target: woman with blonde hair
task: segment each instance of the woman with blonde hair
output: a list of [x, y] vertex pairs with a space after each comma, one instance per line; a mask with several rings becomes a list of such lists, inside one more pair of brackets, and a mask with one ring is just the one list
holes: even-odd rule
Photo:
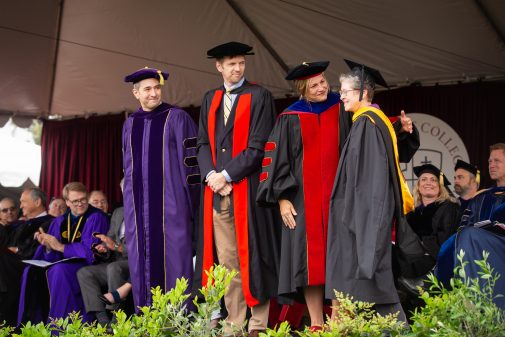
[[455, 233], [458, 226], [458, 221], [459, 205], [448, 189], [450, 183], [444, 174], [438, 168], [431, 164], [414, 167], [414, 172], [418, 178], [414, 190], [415, 210], [407, 214], [407, 221], [418, 236], [424, 247], [427, 253], [425, 257], [418, 261], [412, 261], [419, 276], [419, 279], [408, 279], [400, 278], [399, 281], [409, 290], [413, 291], [418, 294], [416, 286], [423, 286], [422, 280], [428, 272], [432, 270], [436, 263], [437, 256], [442, 245], [451, 235]]

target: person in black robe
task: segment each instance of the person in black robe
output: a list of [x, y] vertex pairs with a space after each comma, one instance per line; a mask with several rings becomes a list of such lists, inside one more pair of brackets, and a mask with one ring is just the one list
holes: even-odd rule
[[41, 228], [46, 232], [53, 218], [53, 217], [47, 214], [45, 208], [46, 200], [46, 196], [44, 192], [37, 188], [31, 188], [23, 191], [20, 201], [25, 221], [20, 221], [12, 226], [13, 229], [7, 242], [1, 243], [0, 254], [0, 322], [5, 320], [8, 326], [16, 326], [17, 312], [19, 298], [21, 278], [25, 265], [22, 261], [24, 259], [31, 259], [39, 245], [38, 241], [34, 239], [34, 234]]
[[400, 275], [398, 282], [406, 292], [407, 296], [401, 301], [412, 310], [422, 303], [418, 300], [419, 292], [418, 287], [424, 287], [424, 282], [427, 278], [427, 274], [432, 271], [435, 266], [437, 257], [441, 246], [451, 235], [455, 233], [459, 223], [459, 205], [454, 197], [451, 196], [448, 189], [450, 182], [446, 177], [438, 168], [431, 164], [427, 164], [414, 167], [414, 172], [419, 178], [414, 188], [415, 210], [407, 214], [407, 220], [411, 227], [418, 237], [427, 253], [419, 259], [412, 261], [412, 267], [417, 273], [414, 278], [406, 278]]
[[268, 320], [269, 298], [276, 295], [278, 264], [278, 230], [274, 224], [274, 211], [255, 206], [256, 196], [266, 140], [275, 120], [275, 110], [271, 93], [263, 87], [249, 82], [244, 78], [245, 62], [245, 55], [251, 55], [252, 47], [236, 42], [229, 42], [211, 49], [207, 53], [210, 58], [216, 58], [216, 68], [222, 75], [225, 84], [204, 94], [201, 108], [198, 141], [198, 159], [202, 180], [202, 192], [201, 225], [199, 229], [194, 289], [207, 285], [206, 271], [216, 263], [220, 263], [229, 269], [236, 269], [238, 274], [232, 281], [224, 299], [228, 315], [225, 321], [225, 334], [232, 334], [232, 325], [241, 327], [246, 318], [247, 307], [251, 308], [251, 318], [249, 322], [249, 336], [257, 336], [259, 332], [266, 329]]
[[283, 296], [304, 298], [310, 314], [312, 330], [319, 330], [323, 324], [323, 312], [326, 242], [329, 198], [338, 163], [339, 153], [339, 135], [340, 99], [338, 94], [329, 91], [329, 85], [323, 72], [330, 62], [305, 62], [291, 69], [285, 79], [295, 81], [295, 86], [302, 98], [290, 106], [279, 116], [266, 144], [257, 198], [259, 204], [271, 206], [279, 205], [283, 223], [282, 230], [281, 257], [278, 293]]
[[[301, 97], [280, 114], [266, 144], [257, 199], [260, 205], [280, 208], [283, 220], [279, 282], [279, 295], [298, 300], [305, 299], [311, 318], [311, 329], [318, 330], [323, 323], [323, 308], [329, 200], [338, 165], [340, 148], [350, 132], [351, 116], [343, 110], [339, 94], [331, 92], [323, 72], [330, 62], [304, 62], [291, 70], [285, 79], [294, 81], [294, 85]], [[419, 145], [418, 131], [402, 111], [402, 118], [395, 121], [395, 130], [398, 134], [398, 145], [403, 150], [401, 158], [408, 162]], [[289, 322], [295, 325], [300, 321], [299, 313]]]
[[[353, 71], [340, 77], [341, 86], [340, 95], [346, 111], [353, 113], [351, 130], [342, 150], [330, 202], [327, 248], [326, 281], [326, 298], [335, 299], [334, 290], [349, 294], [358, 300], [375, 303], [375, 309], [381, 314], [400, 312], [400, 320], [406, 320], [395, 286], [392, 267], [392, 244], [393, 220], [402, 218], [413, 209], [413, 199], [399, 167], [400, 158], [394, 128], [382, 111], [371, 106], [375, 84], [387, 85], [378, 71], [371, 68], [348, 61]], [[333, 300], [332, 320], [338, 315], [338, 302]]]

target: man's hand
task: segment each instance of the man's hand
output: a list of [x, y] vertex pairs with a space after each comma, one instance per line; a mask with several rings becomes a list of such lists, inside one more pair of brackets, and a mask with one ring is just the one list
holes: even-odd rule
[[45, 246], [46, 248], [61, 252], [63, 253], [64, 249], [64, 245], [58, 240], [53, 236], [44, 232], [43, 228], [39, 228], [39, 234], [37, 235], [37, 239], [41, 245]]
[[227, 183], [226, 179], [222, 173], [212, 173], [207, 179], [207, 183], [210, 188], [211, 188], [213, 192], [218, 193]]
[[227, 183], [222, 189], [218, 191], [219, 194], [224, 197], [230, 194], [233, 188], [231, 183]]
[[280, 211], [284, 224], [291, 229], [294, 229], [296, 226], [295, 218], [293, 217], [297, 215], [297, 213], [293, 205], [289, 200], [282, 199], [280, 200], [279, 201]]
[[8, 247], [8, 248], [12, 253], [16, 254], [19, 250], [19, 248], [17, 247]]
[[114, 251], [115, 251], [115, 242], [109, 237], [103, 234], [95, 234], [95, 237], [101, 240], [102, 242], [102, 244], [96, 246], [102, 246], [109, 250]]
[[411, 118], [407, 117], [404, 110], [401, 110], [401, 114], [400, 119], [402, 127], [401, 131], [411, 133], [413, 132], [413, 124]]
[[108, 251], [107, 247], [103, 244], [98, 244], [93, 247], [95, 251], [101, 254], [104, 254], [108, 252]]

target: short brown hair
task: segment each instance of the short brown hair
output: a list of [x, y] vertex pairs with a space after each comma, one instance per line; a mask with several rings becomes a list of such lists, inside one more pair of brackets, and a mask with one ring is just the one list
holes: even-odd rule
[[502, 150], [504, 153], [505, 155], [505, 143], [497, 143], [490, 146], [490, 152], [494, 151], [495, 150]]
[[87, 196], [87, 189], [85, 185], [80, 182], [70, 182], [64, 186], [62, 193], [64, 200], [68, 200], [68, 195], [70, 191], [81, 192], [86, 194]]

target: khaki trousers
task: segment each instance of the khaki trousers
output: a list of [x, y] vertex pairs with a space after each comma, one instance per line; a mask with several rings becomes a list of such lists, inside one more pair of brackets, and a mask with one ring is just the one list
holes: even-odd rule
[[[243, 293], [236, 237], [234, 217], [230, 213], [230, 197], [227, 196], [221, 199], [221, 212], [213, 211], [213, 232], [218, 259], [220, 264], [231, 270], [236, 270], [238, 273], [231, 282], [228, 291], [224, 296], [224, 300], [228, 315], [225, 320], [226, 324], [225, 329], [225, 335], [230, 333], [235, 330], [240, 329], [246, 320], [247, 306]], [[251, 308], [251, 315], [248, 330], [264, 330], [267, 328], [269, 309], [269, 300]]]

